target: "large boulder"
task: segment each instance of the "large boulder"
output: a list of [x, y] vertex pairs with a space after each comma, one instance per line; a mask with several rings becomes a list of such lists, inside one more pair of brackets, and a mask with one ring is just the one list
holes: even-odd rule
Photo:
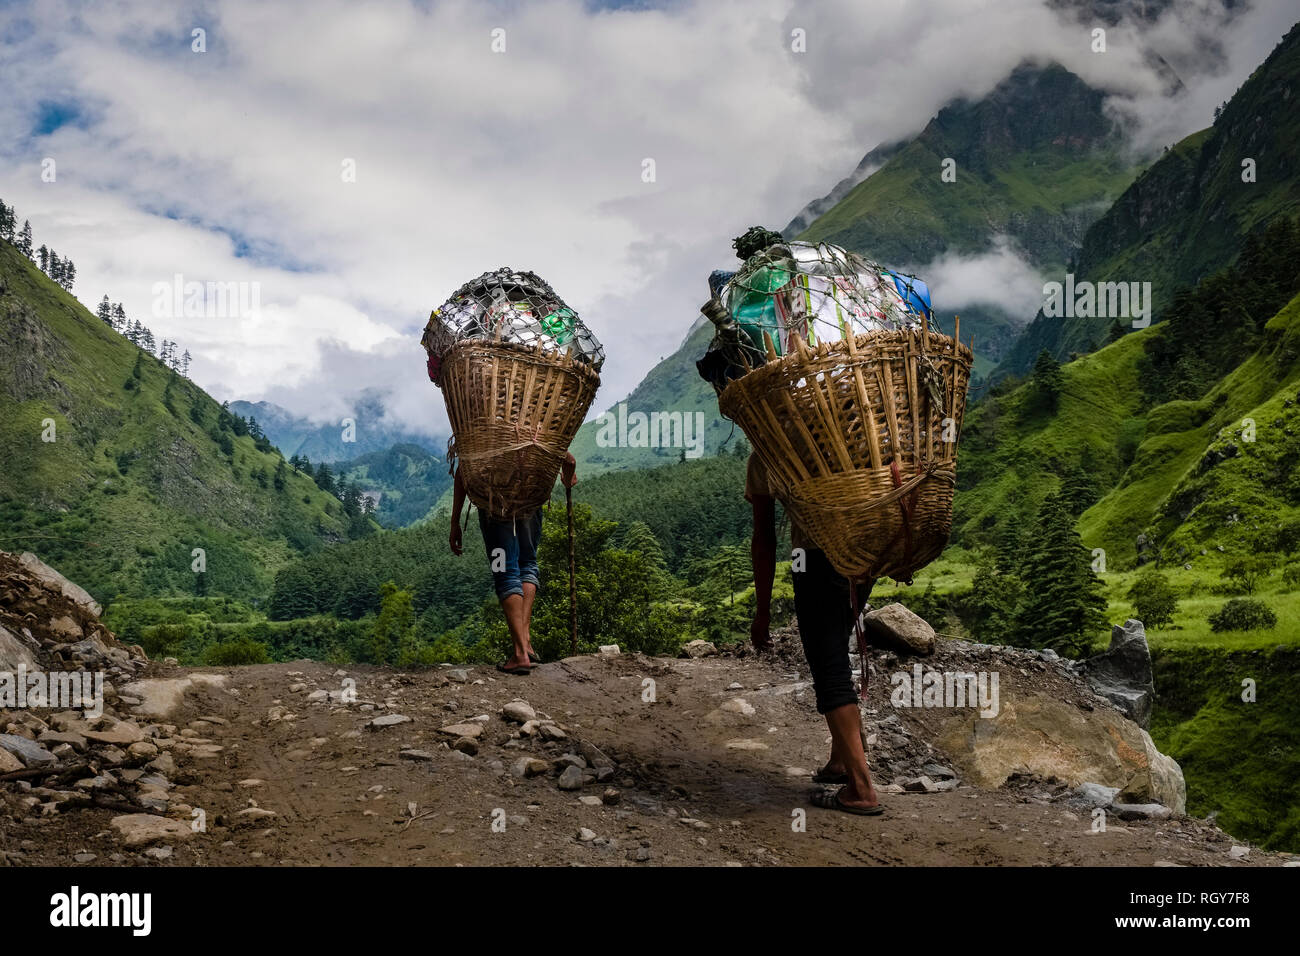
[[893, 603], [871, 611], [863, 617], [864, 627], [874, 644], [890, 648], [905, 654], [928, 655], [933, 653], [935, 646], [935, 631], [925, 620], [901, 604]]
[[1175, 760], [1158, 752], [1148, 733], [1119, 712], [1103, 706], [1087, 711], [1047, 690], [1002, 694], [997, 716], [983, 719], [975, 710], [950, 709], [939, 713], [941, 724], [935, 745], [946, 754], [962, 778], [980, 787], [997, 788], [1016, 772], [1056, 778], [1076, 787], [1089, 782], [1120, 789], [1123, 801], [1134, 803], [1159, 802], [1177, 814], [1185, 813], [1186, 789], [1181, 770]]
[[1149, 728], [1155, 694], [1151, 656], [1142, 621], [1128, 619], [1123, 626], [1114, 625], [1109, 649], [1082, 662], [1082, 669], [1094, 691], [1109, 700], [1127, 716], [1144, 729]]
[[136, 715], [153, 718], [164, 718], [170, 715], [182, 702], [187, 691], [208, 687], [220, 689], [226, 685], [227, 679], [224, 675], [195, 673], [181, 678], [166, 678], [139, 680], [121, 687], [121, 692], [141, 701], [132, 708]]
[[102, 614], [102, 608], [89, 593], [44, 563], [32, 553], [26, 552], [19, 557], [19, 562], [32, 576], [50, 588], [61, 591], [66, 598], [84, 609], [96, 618]]
[[16, 674], [21, 667], [30, 672], [40, 669], [31, 647], [19, 636], [0, 625], [0, 672]]

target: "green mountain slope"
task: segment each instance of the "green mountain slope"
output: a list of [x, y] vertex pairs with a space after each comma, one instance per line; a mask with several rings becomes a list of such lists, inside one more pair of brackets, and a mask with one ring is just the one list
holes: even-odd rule
[[[958, 101], [940, 111], [913, 141], [875, 149], [864, 158], [856, 174], [873, 167], [876, 171], [849, 189], [847, 179], [831, 195], [839, 201], [816, 200], [786, 228], [799, 228], [812, 213], [820, 213], [798, 237], [839, 243], [894, 267], [916, 268], [947, 252], [976, 255], [993, 249], [995, 237], [1008, 236], [1034, 266], [1063, 268], [1086, 228], [1131, 181], [1134, 171], [1122, 158], [1118, 130], [1103, 112], [1103, 95], [1060, 66], [1019, 68], [982, 101]], [[627, 400], [627, 410], [701, 412], [705, 419], [704, 454], [717, 454], [740, 434], [718, 415], [714, 391], [698, 377], [694, 364], [706, 349], [713, 332], [707, 324], [695, 327], [679, 349], [651, 370]], [[961, 313], [964, 334], [977, 337], [976, 378], [988, 373], [1011, 348], [1028, 316], [1014, 316], [994, 306], [936, 302], [944, 327], [950, 327], [953, 313]], [[602, 448], [597, 444], [598, 424], [587, 423], [571, 447], [577, 460], [592, 471], [650, 467], [679, 458], [680, 448]], [[957, 160], [957, 182], [945, 183], [940, 177], [942, 159]], [[707, 297], [702, 276], [700, 301]]]
[[[136, 595], [207, 592], [252, 596], [266, 593], [273, 570], [294, 554], [347, 538], [350, 524], [340, 502], [288, 468], [277, 478], [281, 456], [258, 450], [252, 438], [223, 428], [222, 408], [202, 390], [111, 330], [7, 243], [0, 243], [0, 333], [7, 345], [0, 360], [0, 548], [34, 551], [103, 600], [120, 593]], [[207, 572], [201, 577], [191, 570], [196, 547], [204, 550]]]
[[[690, 417], [689, 436], [683, 423], [682, 441], [675, 444], [647, 434], [647, 442], [654, 442], [660, 447], [600, 444], [618, 435], [616, 430], [602, 432], [602, 419], [591, 420], [581, 427], [569, 449], [586, 474], [597, 474], [607, 471], [654, 467], [680, 460], [684, 451], [691, 458], [716, 455], [744, 436], [720, 415], [712, 387], [699, 376], [695, 363], [704, 354], [713, 335], [713, 326], [701, 318], [679, 348], [653, 368], [627, 398], [609, 409], [617, 422], [620, 405], [625, 405], [627, 413], [677, 412]], [[685, 446], [686, 437], [692, 438], [700, 454]], [[701, 281], [701, 303], [707, 298], [707, 289]], [[629, 427], [623, 431], [635, 441], [635, 431]]]
[[[1299, 518], [1300, 485], [1292, 476], [1300, 457], [1300, 419], [1296, 381], [1300, 374], [1300, 300], [1292, 300], [1266, 323], [1257, 348], [1201, 397], [1153, 404], [1143, 394], [1144, 357], [1170, 329], [1161, 325], [1137, 332], [1062, 367], [1062, 387], [1055, 412], [1044, 409], [1032, 381], [980, 403], [969, 412], [960, 445], [959, 490], [954, 503], [954, 540], [969, 546], [1005, 541], [1008, 530], [1026, 524], [1046, 494], [1065, 489], [1080, 503], [1079, 531], [1090, 548], [1104, 548], [1111, 568], [1132, 567], [1138, 560], [1138, 535], [1143, 535], [1150, 549], [1164, 548], [1167, 559], [1182, 562], [1203, 548], [1245, 553], [1259, 550], [1261, 531]], [[1254, 422], [1251, 442], [1241, 438], [1249, 424]], [[1300, 288], [1299, 275], [1291, 277], [1290, 290]]]
[[366, 493], [380, 496], [375, 516], [386, 527], [407, 527], [426, 517], [441, 497], [453, 485], [444, 456], [432, 454], [423, 447], [410, 444], [397, 444], [385, 450], [373, 452], [333, 466], [337, 477], [356, 482]]
[[[1119, 132], [1103, 111], [1104, 95], [1061, 66], [1021, 67], [980, 102], [958, 101], [942, 109], [911, 142], [800, 234], [799, 238], [836, 243], [896, 266], [920, 266], [947, 252], [974, 254], [989, 250], [993, 235], [1011, 236], [1034, 266], [1061, 267], [1068, 261], [1087, 227], [1128, 185], [1135, 171], [1120, 157]], [[955, 181], [946, 183], [940, 175], [946, 158], [955, 160]]]
[[[1225, 265], [1240, 247], [1242, 238], [1276, 215], [1293, 215], [1300, 206], [1300, 113], [1294, 105], [1300, 78], [1300, 27], [1297, 23], [1231, 99], [1211, 127], [1184, 139], [1141, 175], [1084, 235], [1076, 270], [1078, 280], [1151, 282], [1157, 320], [1172, 292]], [[1048, 318], [1039, 313], [998, 371], [999, 375], [1025, 372], [1044, 348], [1063, 361], [1071, 352], [1087, 351], [1104, 342], [1111, 318]], [[1253, 162], [1255, 182], [1243, 182], [1243, 163]]]

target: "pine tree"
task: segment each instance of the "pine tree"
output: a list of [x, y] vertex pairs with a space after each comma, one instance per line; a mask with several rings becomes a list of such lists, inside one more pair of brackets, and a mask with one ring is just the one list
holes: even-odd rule
[[1060, 393], [1063, 386], [1063, 378], [1059, 362], [1049, 351], [1043, 350], [1037, 358], [1032, 375], [1033, 389], [1040, 407], [1054, 413], [1058, 406]]
[[358, 517], [361, 512], [361, 497], [360, 490], [355, 482], [344, 481], [340, 488], [340, 499], [343, 504], [345, 514], [351, 517]]
[[628, 524], [622, 535], [621, 546], [623, 550], [641, 553], [646, 557], [649, 564], [661, 570], [667, 571], [667, 567], [663, 548], [651, 529], [644, 521], [634, 520]]
[[1104, 628], [1106, 604], [1101, 581], [1091, 569], [1091, 555], [1075, 529], [1066, 501], [1054, 493], [1044, 500], [1037, 517], [1035, 529], [1020, 567], [1019, 576], [1025, 588], [1025, 595], [1016, 614], [1015, 643], [1025, 647], [1044, 646], [1076, 655], [1086, 651], [1099, 631]]
[[32, 245], [33, 239], [30, 221], [25, 220], [23, 228], [18, 237], [17, 247], [19, 251], [29, 259], [32, 259], [33, 249]]
[[76, 268], [74, 263], [69, 259], [64, 259], [64, 272], [62, 278], [61, 284], [66, 291], [72, 292], [75, 283], [76, 273]]
[[126, 335], [127, 325], [127, 318], [121, 303], [114, 304], [112, 311], [112, 326], [121, 333]]
[[327, 463], [321, 463], [316, 471], [315, 477], [315, 481], [317, 485], [321, 490], [332, 494], [335, 493], [336, 487], [332, 473]]
[[288, 564], [277, 573], [269, 603], [268, 616], [273, 620], [287, 620], [314, 614], [318, 610], [314, 583], [308, 571], [300, 564]]
[[1060, 493], [1073, 517], [1077, 517], [1101, 497], [1094, 474], [1080, 464], [1075, 464], [1062, 474]]
[[375, 664], [395, 663], [401, 666], [409, 666], [414, 648], [414, 627], [413, 596], [411, 591], [399, 589], [393, 581], [387, 581], [380, 588], [381, 601], [380, 610], [375, 620], [371, 635], [371, 653]]
[[185, 350], [181, 359], [181, 374], [187, 377], [191, 366], [192, 357], [188, 350]]
[[[37, 251], [37, 262], [38, 266], [42, 272], [48, 274], [49, 268], [50, 252], [46, 246], [42, 244]], [[19, 248], [21, 252], [21, 241]]]
[[112, 307], [107, 295], [104, 295], [96, 310], [97, 317], [105, 324], [111, 328], [113, 324]]
[[48, 271], [47, 275], [58, 284], [61, 284], [63, 273], [63, 265], [62, 261], [56, 252], [51, 247], [49, 255]]
[[16, 213], [14, 207], [6, 205], [0, 200], [0, 238], [13, 244], [15, 236], [15, 219]]

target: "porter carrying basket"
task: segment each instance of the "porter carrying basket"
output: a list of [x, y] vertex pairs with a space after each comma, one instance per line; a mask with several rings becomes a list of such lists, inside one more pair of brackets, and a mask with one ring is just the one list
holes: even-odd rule
[[486, 515], [507, 520], [527, 515], [548, 501], [571, 442], [587, 414], [599, 386], [598, 370], [604, 351], [574, 313], [536, 275], [502, 269], [469, 283], [431, 317], [424, 341], [430, 357], [430, 376], [442, 389], [453, 434], [448, 456], [453, 468], [458, 468], [469, 499]]
[[[823, 335], [810, 347], [799, 329], [789, 329], [780, 355], [769, 332], [762, 332], [766, 355], [739, 354], [744, 371], [719, 388], [719, 409], [741, 427], [767, 471], [769, 483], [791, 517], [824, 552], [837, 571], [852, 580], [873, 580], [882, 576], [910, 582], [913, 572], [938, 557], [948, 541], [951, 525], [957, 449], [973, 355], [959, 340], [960, 321], [951, 337], [930, 328], [928, 304], [900, 320], [886, 317], [844, 325], [842, 338]], [[877, 268], [863, 259], [859, 269]]]

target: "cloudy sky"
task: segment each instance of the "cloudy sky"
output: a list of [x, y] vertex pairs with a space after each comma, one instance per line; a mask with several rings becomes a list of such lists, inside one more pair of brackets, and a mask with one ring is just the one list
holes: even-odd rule
[[[446, 429], [440, 396], [426, 380], [418, 337], [430, 310], [465, 280], [501, 264], [538, 271], [586, 319], [610, 353], [598, 407], [610, 406], [679, 343], [707, 295], [706, 273], [732, 261], [729, 239], [756, 222], [778, 228], [847, 173], [871, 147], [916, 132], [951, 97], [983, 95], [1022, 60], [1059, 61], [1105, 90], [1135, 119], [1138, 148], [1159, 147], [1203, 126], [1295, 20], [1291, 0], [1259, 0], [1224, 25], [1212, 0], [1178, 0], [1156, 23], [1112, 27], [1105, 57], [1091, 53], [1091, 20], [1064, 20], [1039, 0], [758, 0], [607, 4], [562, 0], [521, 3], [215, 0], [199, 4], [0, 2], [0, 195], [32, 223], [37, 238], [77, 263], [76, 295], [92, 309], [104, 293], [195, 356], [191, 376], [219, 399], [267, 399], [316, 417], [341, 415], [360, 389], [378, 388], [401, 423], [436, 434]], [[259, 283], [258, 313], [210, 319], [153, 315], [154, 287], [178, 274], [187, 281]], [[1152, 48], [1176, 68], [1189, 89], [1171, 104], [1142, 56]], [[968, 261], [934, 263], [936, 290], [977, 281]], [[989, 261], [1015, 272], [1015, 252], [996, 247]], [[52, 158], [55, 181], [42, 180]]]

